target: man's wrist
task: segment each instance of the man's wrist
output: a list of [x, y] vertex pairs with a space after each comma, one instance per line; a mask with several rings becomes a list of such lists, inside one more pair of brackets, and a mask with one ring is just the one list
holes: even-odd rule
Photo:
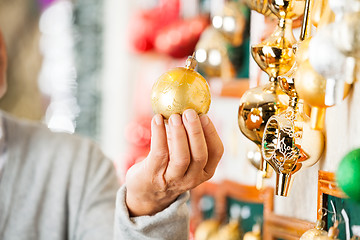
[[149, 215], [154, 215], [159, 212], [163, 211], [165, 209], [169, 206], [176, 200], [177, 196], [173, 197], [167, 196], [169, 197], [155, 198], [154, 196], [150, 196], [142, 198], [137, 198], [136, 195], [132, 194], [133, 193], [127, 191], [126, 194], [125, 198], [125, 202], [129, 212], [130, 217], [135, 217]]

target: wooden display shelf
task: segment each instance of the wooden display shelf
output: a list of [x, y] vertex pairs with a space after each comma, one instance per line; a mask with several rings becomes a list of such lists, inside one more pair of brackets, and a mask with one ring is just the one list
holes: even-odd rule
[[226, 216], [227, 212], [227, 199], [230, 198], [235, 199], [239, 201], [251, 203], [262, 204], [263, 206], [263, 240], [274, 240], [278, 239], [291, 240], [299, 239], [304, 232], [315, 227], [315, 223], [294, 218], [278, 215], [273, 212], [274, 202], [274, 188], [268, 187], [262, 190], [257, 190], [255, 186], [250, 186], [227, 180], [225, 180], [219, 184], [208, 182], [207, 181], [191, 191], [192, 220], [195, 228], [203, 219], [201, 209], [199, 209], [199, 202], [203, 196], [211, 196], [215, 201], [214, 218], [220, 221], [224, 221], [228, 216]]

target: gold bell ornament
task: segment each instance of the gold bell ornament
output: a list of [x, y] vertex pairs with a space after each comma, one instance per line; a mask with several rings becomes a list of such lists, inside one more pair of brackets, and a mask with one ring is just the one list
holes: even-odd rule
[[221, 15], [215, 15], [212, 19], [212, 26], [217, 30], [234, 46], [239, 46], [243, 43], [244, 37], [244, 33], [246, 28], [247, 20], [249, 14], [248, 9], [244, 4], [240, 2], [229, 1], [225, 3], [223, 11]]
[[187, 109], [194, 109], [199, 114], [206, 114], [210, 108], [211, 98], [209, 87], [206, 80], [199, 73], [194, 70], [197, 64], [194, 56], [190, 56], [186, 61], [186, 67], [180, 67], [170, 70], [159, 77], [159, 78], [152, 87], [151, 100], [153, 111], [162, 115], [167, 119], [173, 114], [182, 114]]
[[293, 179], [294, 174], [303, 168], [312, 166], [319, 160], [324, 148], [324, 137], [321, 131], [312, 130], [309, 123], [309, 119], [303, 110], [303, 103], [299, 99], [294, 86], [294, 78], [290, 76], [279, 77], [281, 86], [284, 92], [290, 96], [289, 107], [284, 111], [279, 114], [272, 116], [268, 121], [265, 128], [262, 143], [262, 154], [264, 159], [269, 163], [276, 173], [276, 195], [283, 196], [288, 196]]
[[317, 238], [315, 237], [323, 236], [327, 236], [327, 231], [323, 230], [325, 223], [323, 220], [317, 220], [316, 225], [316, 227], [305, 232], [300, 238], [300, 240], [313, 240]]
[[259, 240], [263, 239], [261, 237], [261, 227], [259, 223], [256, 223], [253, 227], [251, 232], [249, 232], [245, 233], [243, 240]]
[[235, 77], [236, 73], [236, 69], [231, 61], [228, 53], [227, 46], [230, 44], [226, 38], [218, 31], [214, 28], [210, 26], [203, 32], [196, 46], [195, 53], [195, 57], [198, 63], [199, 70], [207, 76], [210, 77], [219, 77], [225, 82], [231, 80]]

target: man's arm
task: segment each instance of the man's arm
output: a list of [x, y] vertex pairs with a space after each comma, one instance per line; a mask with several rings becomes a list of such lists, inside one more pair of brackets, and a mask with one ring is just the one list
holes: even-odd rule
[[148, 216], [130, 217], [125, 201], [126, 190], [126, 186], [123, 186], [118, 192], [117, 197], [117, 201], [115, 217], [115, 240], [156, 240], [187, 240], [189, 232], [189, 211], [186, 204], [190, 194], [187, 192], [179, 196], [176, 201], [172, 203], [169, 207], [160, 212], [159, 212], [152, 216]]
[[186, 240], [189, 231], [188, 228], [189, 214], [186, 203], [188, 196], [188, 192], [182, 195], [168, 207], [164, 210], [152, 216], [131, 217], [125, 201], [126, 191], [125, 185], [119, 189], [118, 180], [112, 162], [106, 158], [97, 146], [91, 144], [89, 148], [78, 150], [78, 157], [87, 158], [85, 165], [83, 161], [76, 162], [74, 168], [71, 187], [69, 191], [69, 239], [76, 240], [95, 240], [102, 239], [106, 240], [117, 239], [115, 240], [169, 239], [173, 240], [177, 239]]

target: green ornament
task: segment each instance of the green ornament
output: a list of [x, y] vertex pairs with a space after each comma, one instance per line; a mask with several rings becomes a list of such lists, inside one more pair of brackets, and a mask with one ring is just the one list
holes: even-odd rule
[[338, 184], [343, 191], [353, 200], [360, 203], [360, 148], [351, 151], [346, 155], [343, 158], [339, 165], [336, 175]]

